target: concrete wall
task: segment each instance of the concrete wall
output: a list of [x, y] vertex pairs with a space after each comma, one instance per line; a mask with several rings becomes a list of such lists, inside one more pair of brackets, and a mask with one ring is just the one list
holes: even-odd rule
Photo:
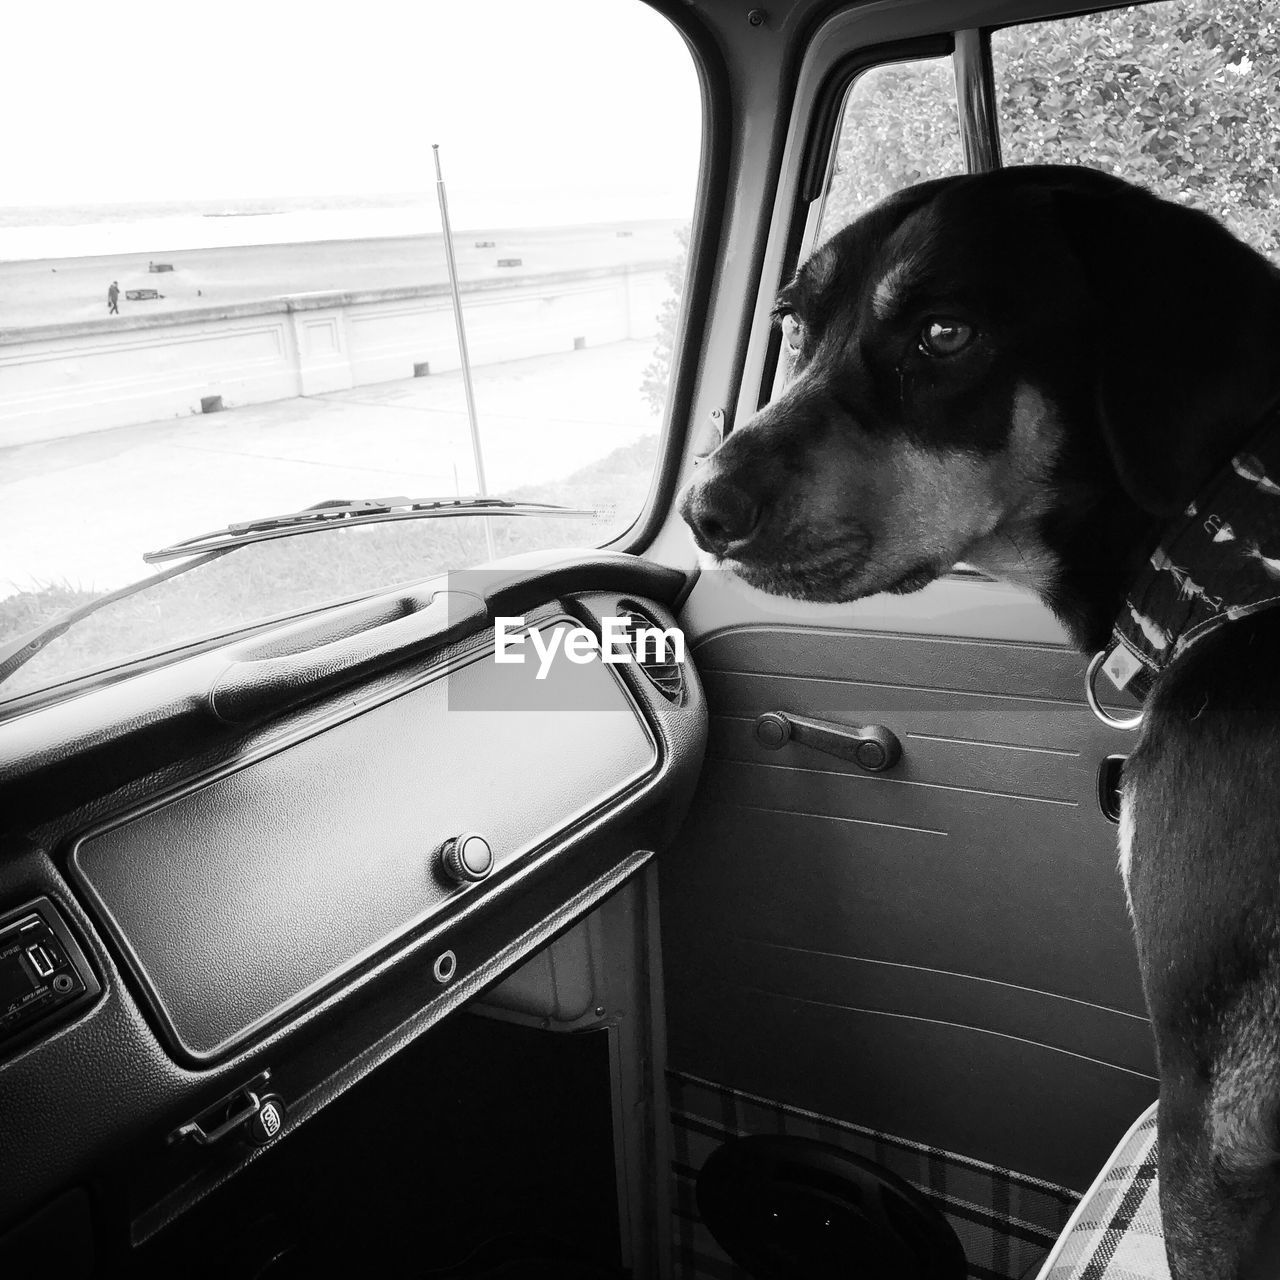
[[[432, 374], [460, 367], [451, 296], [446, 284], [364, 292], [308, 294], [222, 308], [0, 331], [0, 447], [199, 413], [202, 399], [220, 395], [224, 408], [413, 377], [415, 364], [428, 363]], [[462, 290], [469, 352], [473, 366], [572, 349], [579, 338], [589, 347], [656, 334], [658, 311], [667, 292], [666, 263], [470, 282]]]

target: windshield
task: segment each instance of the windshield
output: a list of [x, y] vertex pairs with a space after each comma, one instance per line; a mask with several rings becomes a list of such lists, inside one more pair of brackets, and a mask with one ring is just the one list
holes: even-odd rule
[[396, 495], [449, 500], [488, 496], [590, 509], [592, 517], [492, 514], [344, 526], [242, 547], [107, 605], [54, 640], [0, 686], [0, 701], [291, 613], [536, 547], [598, 545], [621, 536], [642, 511], [656, 463], [699, 156], [701, 121], [696, 69], [676, 30], [638, 0], [405, 5], [377, 0], [331, 19], [300, 3], [173, 6], [124, 0], [108, 9], [25, 6], [9, 20], [10, 47], [43, 53], [10, 59], [0, 96], [7, 119], [25, 122], [0, 143], [5, 178], [0, 235], [0, 647], [153, 572], [141, 555], [211, 530], [329, 503]]

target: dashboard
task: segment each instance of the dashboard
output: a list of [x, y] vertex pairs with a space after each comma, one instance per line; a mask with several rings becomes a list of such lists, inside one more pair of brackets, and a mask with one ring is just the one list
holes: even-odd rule
[[8, 1021], [0, 1023], [0, 1227], [43, 1242], [79, 1231], [145, 1243], [386, 1060], [495, 983], [638, 875], [671, 839], [686, 812], [706, 747], [707, 715], [696, 672], [687, 661], [637, 661], [634, 645], [566, 661], [571, 635], [627, 634], [642, 622], [671, 636], [685, 575], [626, 556], [591, 552], [441, 580], [316, 615], [97, 688], [0, 724], [0, 994]]

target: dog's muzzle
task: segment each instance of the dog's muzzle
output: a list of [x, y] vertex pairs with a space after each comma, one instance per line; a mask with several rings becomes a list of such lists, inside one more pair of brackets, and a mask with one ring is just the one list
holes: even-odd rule
[[680, 515], [688, 524], [699, 547], [721, 558], [738, 556], [751, 540], [761, 523], [762, 505], [725, 476], [713, 474], [697, 478], [686, 491], [680, 503]]

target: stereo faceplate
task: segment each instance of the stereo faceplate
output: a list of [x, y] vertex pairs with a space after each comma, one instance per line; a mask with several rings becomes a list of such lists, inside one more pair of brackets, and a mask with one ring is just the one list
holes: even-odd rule
[[100, 985], [54, 904], [44, 896], [0, 916], [0, 1055], [9, 1050], [38, 1025], [73, 1006], [86, 1002], [100, 991]]

